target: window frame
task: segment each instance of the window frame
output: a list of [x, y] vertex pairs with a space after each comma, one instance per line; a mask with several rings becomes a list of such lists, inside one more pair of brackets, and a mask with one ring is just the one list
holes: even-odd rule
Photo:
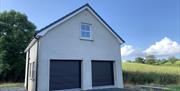
[[[92, 25], [93, 24], [81, 22], [80, 25], [80, 39], [88, 40], [92, 40], [92, 27], [91, 29]], [[89, 25], [89, 26], [90, 31], [89, 29], [90, 36], [88, 37], [83, 37], [82, 35], [83, 29], [82, 31], [82, 26], [83, 24], [88, 25]], [[85, 31], [83, 32], [88, 32], [86, 31]]]
[[34, 80], [35, 78], [35, 70], [36, 72], [35, 67], [36, 69], [35, 65], [36, 66], [35, 62], [31, 62], [30, 64], [29, 62], [29, 74], [28, 78], [31, 80]]

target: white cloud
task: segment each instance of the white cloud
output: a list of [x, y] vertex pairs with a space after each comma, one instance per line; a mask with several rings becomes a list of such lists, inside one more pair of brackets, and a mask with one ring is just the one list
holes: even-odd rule
[[121, 48], [121, 52], [122, 56], [127, 56], [132, 55], [135, 51], [135, 49], [130, 45], [126, 45]]
[[168, 56], [175, 55], [179, 53], [180, 53], [180, 44], [179, 44], [175, 41], [173, 41], [170, 39], [166, 37], [164, 38], [160, 41], [155, 43], [155, 44], [152, 45], [144, 51], [143, 52], [147, 54], [151, 54], [159, 56]]
[[145, 55], [149, 55], [150, 54], [154, 55], [158, 57], [162, 57], [165, 56], [163, 57], [174, 56], [178, 56], [176, 55], [180, 54], [180, 44], [177, 43], [179, 42], [173, 41], [170, 39], [166, 37], [161, 40], [157, 42], [150, 46], [148, 46], [150, 47], [144, 50], [144, 51], [131, 45], [124, 45], [121, 49], [122, 59], [133, 59], [137, 57], [145, 57]]
[[138, 50], [131, 45], [126, 45], [121, 48], [121, 53], [123, 57], [143, 57], [144, 55], [144, 53], [140, 50]]

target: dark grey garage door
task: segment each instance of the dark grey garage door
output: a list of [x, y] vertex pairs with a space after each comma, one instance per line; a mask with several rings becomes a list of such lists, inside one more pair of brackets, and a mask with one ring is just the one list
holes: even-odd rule
[[92, 86], [101, 86], [110, 85], [114, 85], [114, 81], [113, 68], [113, 61], [94, 61], [93, 59], [92, 64]]
[[79, 60], [51, 60], [50, 63], [50, 90], [58, 90], [67, 89], [80, 88], [81, 84], [81, 61]]

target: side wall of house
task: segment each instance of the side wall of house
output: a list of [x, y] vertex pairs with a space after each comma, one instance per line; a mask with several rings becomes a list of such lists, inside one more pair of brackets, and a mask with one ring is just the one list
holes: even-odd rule
[[34, 91], [35, 87], [36, 75], [36, 64], [37, 60], [36, 62], [37, 58], [37, 45], [38, 45], [36, 41], [31, 48], [26, 52], [26, 65], [25, 80], [25, 86], [28, 90], [29, 91]]
[[[121, 63], [120, 50], [120, 45], [117, 39], [99, 22], [88, 10], [84, 10], [75, 16], [61, 24], [56, 27], [50, 31], [44, 36], [40, 39], [39, 55], [38, 86], [38, 91], [48, 91], [49, 89], [49, 78], [50, 59], [72, 59], [83, 60], [82, 63], [82, 85], [82, 89], [91, 89], [92, 87], [91, 72], [91, 60], [114, 60], [114, 72], [115, 86], [118, 87], [122, 88], [123, 86]], [[80, 26], [82, 22], [92, 24], [91, 28], [92, 32], [92, 39], [94, 40], [81, 40], [80, 37]]]

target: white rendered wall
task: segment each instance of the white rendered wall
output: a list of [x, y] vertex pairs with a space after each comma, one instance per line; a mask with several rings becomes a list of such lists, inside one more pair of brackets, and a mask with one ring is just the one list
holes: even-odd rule
[[[29, 52], [31, 53], [29, 54], [30, 56], [29, 64], [30, 63], [36, 62], [35, 63], [36, 65], [37, 55], [37, 42], [35, 42], [35, 43], [29, 50], [31, 51], [28, 51], [27, 50], [27, 55], [28, 55]], [[28, 84], [27, 88], [28, 86], [28, 91], [34, 91], [35, 89], [35, 80], [37, 79], [32, 79], [30, 78], [30, 74], [28, 73]], [[28, 69], [27, 71], [27, 67], [28, 63], [27, 62], [28, 58], [27, 58], [26, 59], [26, 71], [25, 80], [25, 84], [27, 82], [26, 77], [27, 79], [27, 72], [30, 72], [29, 71]], [[26, 57], [29, 57], [27, 56], [26, 56]], [[35, 66], [34, 65], [34, 67], [35, 67]], [[29, 67], [29, 69], [30, 69], [30, 68]], [[36, 72], [35, 71], [35, 73], [36, 73]]]
[[92, 80], [91, 76], [92, 78], [91, 73], [91, 59], [85, 58], [84, 58], [82, 62], [82, 66], [81, 69], [82, 67], [81, 73], [83, 73], [81, 77], [83, 80], [81, 81], [82, 85], [81, 86], [83, 90], [90, 89], [92, 89]]
[[[92, 87], [91, 74], [91, 60], [113, 60], [118, 62], [115, 62], [116, 66], [114, 66], [116, 71], [115, 72], [115, 81], [119, 81], [114, 83], [116, 87], [118, 87], [123, 88], [121, 68], [120, 61], [120, 44], [116, 38], [98, 21], [96, 19], [89, 11], [86, 10], [82, 11], [82, 12], [51, 30], [44, 36], [40, 39], [39, 57], [38, 86], [38, 91], [48, 91], [49, 89], [49, 73], [50, 59], [72, 59], [83, 60], [82, 65], [82, 89], [91, 89]], [[92, 36], [93, 40], [92, 41], [82, 40], [80, 38], [80, 25], [83, 21], [83, 23], [88, 23], [92, 24]]]

